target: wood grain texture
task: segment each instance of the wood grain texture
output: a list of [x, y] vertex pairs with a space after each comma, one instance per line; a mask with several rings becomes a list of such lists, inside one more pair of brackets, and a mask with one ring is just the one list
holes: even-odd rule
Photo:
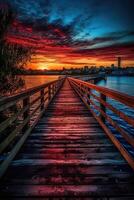
[[45, 114], [38, 123], [18, 154], [11, 164], [7, 172], [1, 181], [0, 192], [1, 199], [11, 198], [14, 199], [39, 199], [43, 197], [43, 199], [48, 199], [51, 197], [58, 199], [69, 197], [73, 199], [95, 199], [99, 198], [122, 199], [134, 199], [134, 173], [119, 152], [111, 142], [90, 112], [89, 112], [66, 80], [62, 88], [50, 105]]

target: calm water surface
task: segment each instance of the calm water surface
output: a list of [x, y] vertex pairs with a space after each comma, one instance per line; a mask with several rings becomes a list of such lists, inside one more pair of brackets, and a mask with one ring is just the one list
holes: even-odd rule
[[24, 89], [28, 89], [34, 87], [48, 82], [53, 81], [57, 79], [58, 79], [59, 76], [55, 75], [56, 76], [46, 75], [24, 75], [26, 76], [21, 76], [21, 78], [25, 80], [25, 84]]
[[111, 89], [116, 90], [120, 92], [121, 92], [134, 96], [134, 77], [122, 76], [124, 77], [116, 76], [109, 76], [106, 81], [103, 80], [98, 83], [98, 85], [110, 88]]
[[[108, 78], [107, 76], [107, 81], [105, 81], [103, 80], [98, 83], [98, 85], [110, 88], [114, 90], [116, 90], [127, 94], [132, 95], [134, 96], [134, 77], [129, 77], [125, 76], [121, 77], [117, 76], [109, 76]], [[24, 75], [26, 76], [21, 76], [25, 81], [25, 89], [31, 88], [48, 82], [58, 79], [59, 76], [57, 75], [52, 76], [50, 75]]]

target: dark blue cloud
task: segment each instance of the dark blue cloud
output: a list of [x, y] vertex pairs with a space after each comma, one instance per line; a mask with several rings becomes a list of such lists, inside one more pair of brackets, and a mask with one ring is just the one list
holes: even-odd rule
[[[76, 50], [72, 52], [84, 54], [88, 53], [90, 55], [92, 48], [94, 52], [97, 48], [106, 48], [115, 46], [116, 48], [123, 45], [125, 50], [125, 45], [129, 46], [134, 44], [134, 14], [133, 10], [134, 4], [134, 0], [60, 0], [7, 0], [7, 2], [11, 4], [12, 8], [16, 14], [17, 22], [21, 22], [17, 24], [16, 28], [10, 32], [17, 35], [17, 40], [20, 33], [21, 40], [25, 41], [25, 37], [29, 43], [32, 44], [32, 40], [35, 40], [35, 42], [39, 47], [38, 41], [40, 41], [40, 37], [45, 42], [41, 44], [45, 45], [48, 39], [49, 47], [59, 47], [70, 47]], [[18, 29], [22, 31], [17, 34]], [[5, 0], [0, 0], [0, 2], [5, 2]], [[23, 34], [23, 26], [25, 30]], [[37, 36], [35, 39], [35, 34]]]

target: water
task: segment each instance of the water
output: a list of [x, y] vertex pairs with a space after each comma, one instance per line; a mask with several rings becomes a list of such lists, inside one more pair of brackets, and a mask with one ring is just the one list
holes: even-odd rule
[[[118, 77], [109, 76], [108, 78], [107, 76], [107, 81], [102, 80], [96, 85], [98, 85], [110, 88], [114, 90], [116, 90], [127, 94], [132, 95], [134, 96], [134, 77], [122, 77], [116, 76]], [[24, 89], [26, 89], [34, 87], [51, 81], [58, 79], [59, 76], [58, 75], [52, 76], [54, 75], [25, 75], [20, 77], [24, 80], [25, 80], [25, 84]]]
[[108, 76], [107, 79], [107, 81], [101, 80], [103, 81], [101, 81], [96, 85], [107, 87], [111, 89], [116, 90], [120, 92], [122, 92], [132, 96], [134, 96], [134, 77], [124, 76], [123, 77], [119, 76]]
[[55, 75], [56, 76], [50, 75], [25, 75], [20, 77], [25, 81], [25, 85], [23, 89], [27, 89], [32, 88], [36, 86], [38, 86], [42, 84], [47, 83], [51, 81], [53, 81], [57, 79], [58, 79], [59, 76]]
[[[106, 81], [104, 80], [100, 81], [97, 85], [102, 86], [118, 91], [129, 95], [134, 96], [134, 77], [122, 76], [124, 77], [116, 76], [108, 76]], [[134, 128], [126, 123], [126, 122], [119, 118], [119, 117], [109, 110], [107, 110], [107, 114], [115, 121], [119, 124], [118, 125], [125, 130], [133, 137], [134, 137]], [[107, 99], [108, 102], [131, 118], [134, 118], [134, 111], [130, 108], [111, 99]], [[117, 133], [117, 132], [111, 125], [107, 123], [107, 124], [112, 131], [116, 136], [123, 144], [125, 148], [127, 148], [132, 155], [134, 155], [134, 149], [124, 141], [123, 140], [119, 133]]]

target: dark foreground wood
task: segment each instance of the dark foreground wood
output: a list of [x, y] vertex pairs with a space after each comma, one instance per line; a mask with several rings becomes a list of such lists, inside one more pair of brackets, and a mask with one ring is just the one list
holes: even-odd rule
[[47, 111], [36, 126], [31, 134], [28, 138], [23, 147], [12, 163], [1, 181], [0, 192], [1, 199], [34, 199], [32, 198], [41, 199], [39, 198], [47, 199], [47, 197], [58, 197], [54, 199], [65, 199], [63, 197], [72, 197], [76, 199], [84, 199], [84, 197], [88, 199], [104, 198], [117, 199], [134, 199], [134, 173], [122, 156], [108, 138], [93, 116], [84, 105], [66, 80], [62, 88], [49, 107]]

